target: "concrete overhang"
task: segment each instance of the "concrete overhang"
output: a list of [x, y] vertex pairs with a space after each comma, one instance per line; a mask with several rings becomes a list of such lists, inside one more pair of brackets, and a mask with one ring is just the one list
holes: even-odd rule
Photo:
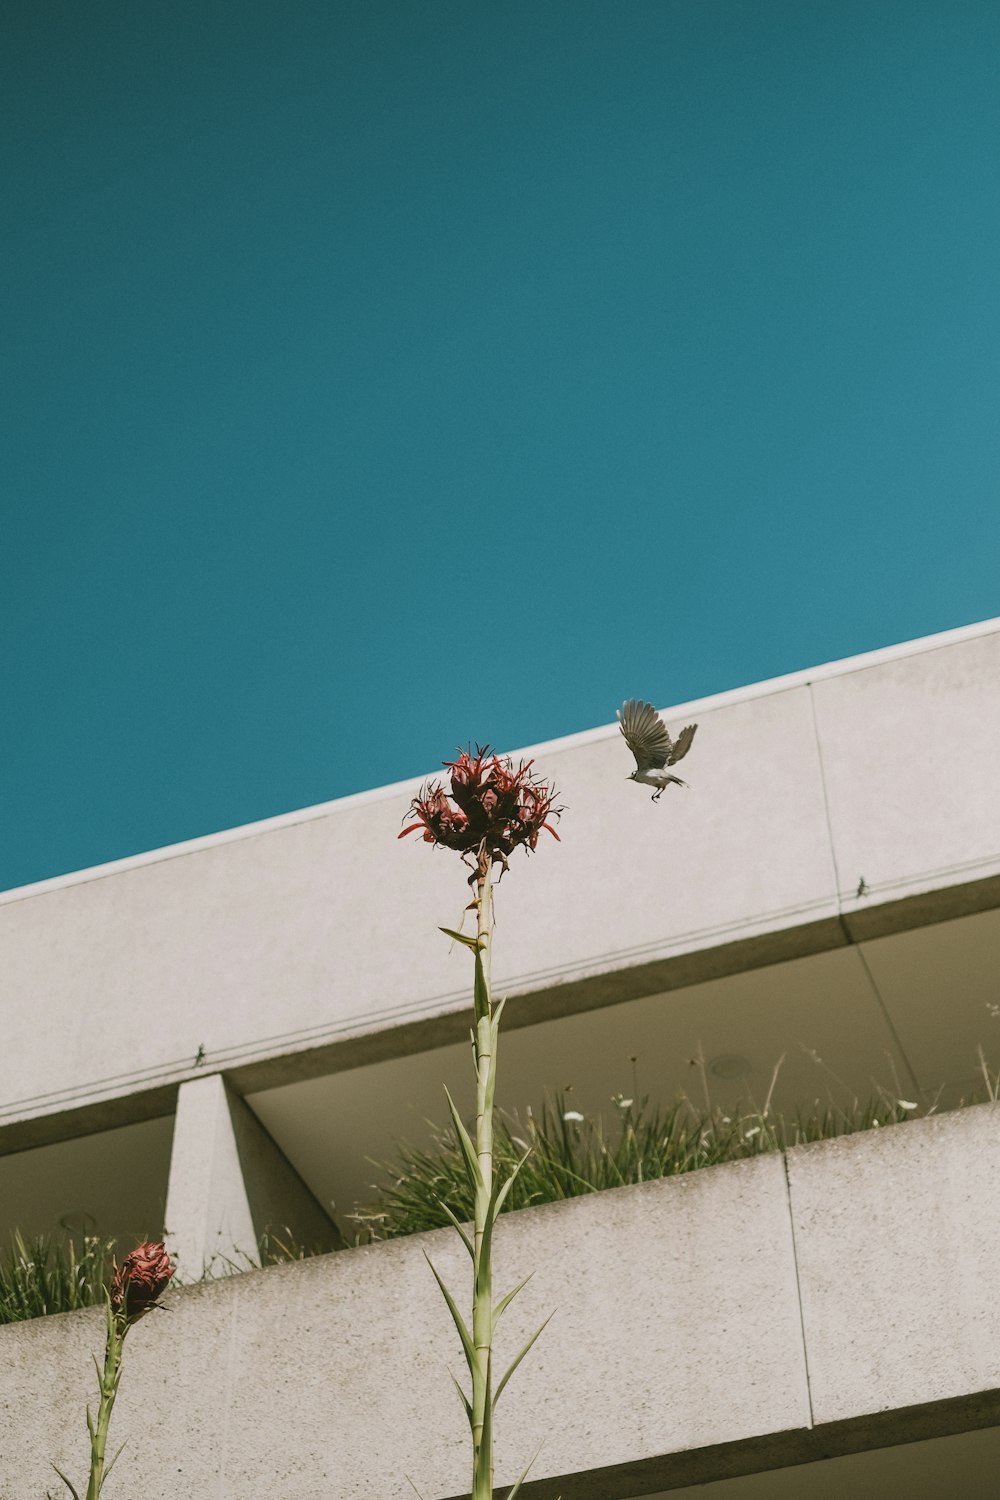
[[[1000, 795], [995, 748], [1000, 739], [1000, 620], [990, 622], [670, 709], [672, 726], [696, 717], [701, 727], [688, 763], [691, 786], [654, 805], [625, 777], [630, 761], [614, 725], [528, 750], [568, 804], [561, 838], [511, 873], [499, 888], [495, 976], [513, 1029], [647, 1001], [669, 1010], [674, 995], [745, 993], [727, 983], [856, 948], [869, 969], [879, 946], [1000, 907]], [[465, 895], [457, 863], [397, 835], [415, 780], [6, 894], [0, 898], [0, 946], [8, 1043], [0, 1063], [0, 1151], [14, 1151], [169, 1114], [180, 1083], [208, 1068], [254, 1099], [282, 1088], [455, 1045], [467, 1033], [467, 955], [449, 950], [437, 927], [457, 923]], [[914, 972], [936, 960], [933, 937]], [[952, 1041], [952, 1021], [942, 1018], [939, 1042]], [[965, 1042], [990, 1044], [980, 1025]]]
[[[498, 1424], [498, 1480], [510, 1482], [538, 1444], [542, 1445], [524, 1500], [622, 1500], [897, 1444], [978, 1430], [1000, 1422], [1000, 1312], [995, 1295], [1000, 1165], [999, 1107], [991, 1105], [507, 1216], [497, 1228], [498, 1287], [535, 1273], [501, 1325], [498, 1359], [511, 1356], [549, 1310], [558, 1312], [504, 1394]], [[408, 1472], [429, 1498], [466, 1495], [467, 1440], [446, 1369], [460, 1358], [455, 1335], [424, 1259], [425, 1250], [456, 1289], [466, 1288], [469, 1261], [453, 1232], [443, 1231], [252, 1274], [171, 1295], [171, 1315], [150, 1318], [131, 1336], [113, 1432], [129, 1439], [115, 1475], [123, 1494], [182, 1492], [190, 1500], [268, 1491], [302, 1500], [403, 1500]], [[84, 1450], [82, 1412], [93, 1378], [89, 1355], [100, 1344], [102, 1313], [95, 1311], [0, 1328], [0, 1353], [10, 1378], [0, 1420], [6, 1494], [44, 1494], [52, 1461], [75, 1474]], [[962, 1482], [967, 1500], [984, 1500], [992, 1489]], [[151, 1417], [149, 1391], [170, 1392]]]

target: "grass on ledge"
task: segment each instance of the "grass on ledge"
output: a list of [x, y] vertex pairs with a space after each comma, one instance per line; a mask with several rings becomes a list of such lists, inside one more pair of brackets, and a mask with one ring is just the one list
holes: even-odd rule
[[[94, 1234], [63, 1232], [26, 1237], [14, 1230], [8, 1245], [0, 1248], [0, 1325], [103, 1304], [105, 1286], [111, 1283], [113, 1261], [118, 1249], [115, 1239]], [[259, 1267], [306, 1258], [313, 1252], [286, 1234], [280, 1238], [271, 1232], [262, 1238], [256, 1258], [244, 1253], [236, 1259], [218, 1258], [202, 1277], [236, 1274]], [[138, 1235], [125, 1249], [145, 1238]]]
[[[539, 1116], [527, 1109], [522, 1116], [497, 1114], [494, 1148], [498, 1167], [507, 1172], [529, 1152], [505, 1203], [503, 1212], [670, 1176], [899, 1123], [916, 1116], [917, 1104], [882, 1090], [865, 1104], [834, 1105], [788, 1118], [770, 1112], [770, 1093], [763, 1106], [726, 1111], [707, 1100], [700, 1110], [685, 1098], [666, 1109], [615, 1095], [612, 1124], [579, 1114], [563, 1095], [547, 1100]], [[472, 1218], [472, 1204], [459, 1144], [451, 1127], [435, 1130], [428, 1149], [400, 1143], [394, 1161], [374, 1164], [383, 1177], [376, 1201], [350, 1212], [344, 1241], [361, 1245], [447, 1226], [449, 1219], [443, 1204], [462, 1222]], [[116, 1250], [115, 1240], [91, 1234], [42, 1235], [27, 1240], [16, 1231], [7, 1247], [0, 1247], [0, 1325], [101, 1304]], [[254, 1268], [308, 1258], [313, 1252], [285, 1231], [264, 1236], [255, 1257], [243, 1253], [233, 1260], [219, 1258], [204, 1275], [235, 1274]], [[980, 1055], [985, 1088], [962, 1103], [1000, 1100], [1000, 1075], [992, 1075]]]
[[[738, 1161], [800, 1145], [896, 1124], [913, 1117], [913, 1110], [897, 1099], [880, 1097], [846, 1112], [833, 1108], [789, 1120], [763, 1109], [726, 1114], [721, 1108], [695, 1109], [687, 1099], [665, 1109], [618, 1096], [613, 1099], [617, 1117], [608, 1128], [601, 1116], [582, 1116], [563, 1097], [547, 1100], [541, 1114], [497, 1115], [493, 1151], [500, 1174], [505, 1176], [529, 1151], [504, 1205], [503, 1212], [686, 1173], [721, 1163]], [[447, 1226], [449, 1219], [443, 1204], [463, 1223], [472, 1218], [472, 1203], [458, 1139], [450, 1126], [434, 1130], [431, 1146], [425, 1149], [400, 1143], [394, 1161], [374, 1163], [384, 1179], [377, 1184], [378, 1199], [348, 1214], [355, 1243], [368, 1243]]]
[[[783, 1059], [775, 1066], [766, 1100], [759, 1107], [751, 1100], [729, 1112], [711, 1101], [703, 1058], [698, 1061], [706, 1098], [700, 1108], [685, 1097], [667, 1108], [615, 1095], [612, 1125], [574, 1110], [564, 1094], [547, 1100], [539, 1117], [527, 1109], [522, 1116], [497, 1113], [494, 1147], [497, 1166], [504, 1176], [530, 1151], [503, 1206], [504, 1212], [627, 1185], [631, 1185], [900, 1123], [936, 1111], [900, 1096], [901, 1090], [880, 1089], [865, 1103], [853, 1098], [844, 1107], [835, 1102], [789, 1117], [772, 1113], [771, 1099]], [[447, 1226], [449, 1220], [442, 1203], [463, 1223], [472, 1218], [472, 1204], [458, 1139], [450, 1126], [434, 1129], [431, 1147], [423, 1149], [400, 1143], [394, 1161], [373, 1163], [384, 1179], [376, 1186], [377, 1200], [347, 1215], [357, 1245]], [[981, 1088], [958, 1106], [1000, 1100], [1000, 1074], [993, 1074], [980, 1047]], [[846, 1085], [830, 1074], [840, 1093], [847, 1095]]]

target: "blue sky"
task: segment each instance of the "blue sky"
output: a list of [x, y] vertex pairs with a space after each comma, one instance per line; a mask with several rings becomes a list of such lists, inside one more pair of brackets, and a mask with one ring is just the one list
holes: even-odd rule
[[0, 887], [13, 886], [424, 772], [470, 738], [509, 749], [609, 721], [624, 695], [669, 704], [1000, 613], [1000, 89], [1000, 9], [991, 1], [506, 0], [502, 3], [203, 0], [8, 0], [0, 17], [3, 308]]

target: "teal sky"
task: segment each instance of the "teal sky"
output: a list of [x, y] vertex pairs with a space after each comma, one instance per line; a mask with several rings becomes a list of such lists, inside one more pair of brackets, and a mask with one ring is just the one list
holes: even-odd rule
[[505, 0], [505, 4], [314, 0], [7, 0], [0, 13], [2, 414], [0, 886], [13, 886], [420, 773], [471, 738], [509, 749], [609, 721], [624, 695], [676, 702], [1000, 613], [1000, 9], [993, 0]]

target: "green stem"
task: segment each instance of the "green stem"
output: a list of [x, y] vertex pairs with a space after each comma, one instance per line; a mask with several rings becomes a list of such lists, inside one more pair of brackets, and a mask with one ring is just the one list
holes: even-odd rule
[[109, 1302], [107, 1314], [107, 1334], [103, 1372], [99, 1372], [100, 1399], [96, 1424], [91, 1427], [91, 1465], [86, 1500], [99, 1500], [104, 1478], [108, 1428], [121, 1374], [122, 1348], [127, 1327], [125, 1321], [113, 1312]]
[[473, 1339], [475, 1358], [472, 1371], [472, 1409], [473, 1471], [471, 1500], [492, 1500], [493, 1486], [491, 1362], [493, 1315], [491, 1236], [488, 1231], [493, 1191], [493, 1105], [496, 1065], [496, 1033], [493, 1024], [491, 989], [491, 865], [487, 854], [480, 861], [476, 890], [478, 968], [482, 986], [482, 1003], [477, 1003], [474, 1048], [477, 1088], [475, 1145], [480, 1171], [474, 1202], [474, 1246]]

